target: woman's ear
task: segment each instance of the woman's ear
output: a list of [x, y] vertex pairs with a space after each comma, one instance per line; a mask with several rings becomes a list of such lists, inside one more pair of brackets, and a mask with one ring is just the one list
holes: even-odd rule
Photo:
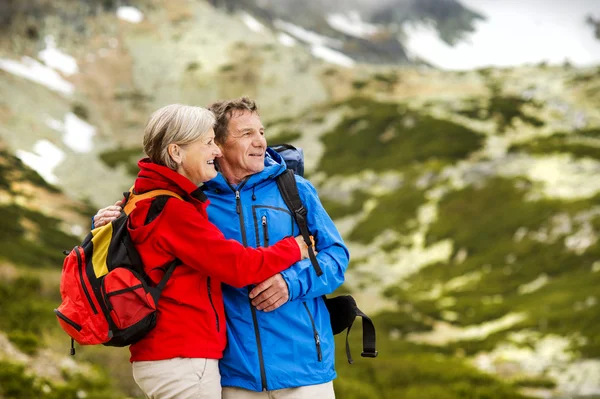
[[168, 153], [171, 158], [177, 165], [181, 165], [183, 161], [183, 155], [180, 147], [176, 144], [169, 144], [167, 148], [168, 152]]

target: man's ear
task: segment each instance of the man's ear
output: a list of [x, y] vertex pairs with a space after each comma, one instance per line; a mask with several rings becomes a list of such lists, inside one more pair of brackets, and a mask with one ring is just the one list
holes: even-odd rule
[[180, 147], [176, 144], [169, 144], [167, 148], [168, 153], [171, 158], [177, 165], [181, 165], [183, 160], [183, 155]]

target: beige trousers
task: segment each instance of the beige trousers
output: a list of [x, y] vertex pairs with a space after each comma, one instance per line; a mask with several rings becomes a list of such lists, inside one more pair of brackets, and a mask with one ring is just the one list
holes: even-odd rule
[[220, 373], [218, 366], [218, 360], [214, 359], [194, 358], [174, 358], [166, 360], [133, 362], [133, 376], [135, 381], [148, 398], [153, 399], [221, 399]]
[[335, 399], [335, 396], [333, 386], [333, 382], [330, 382], [322, 384], [305, 386], [300, 387], [268, 391], [258, 392], [232, 387], [222, 387], [222, 399]]

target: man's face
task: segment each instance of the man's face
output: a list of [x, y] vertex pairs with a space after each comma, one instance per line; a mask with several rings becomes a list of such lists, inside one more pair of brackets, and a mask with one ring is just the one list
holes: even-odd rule
[[225, 143], [220, 146], [224, 156], [219, 161], [220, 170], [228, 181], [233, 184], [237, 184], [248, 176], [261, 172], [264, 168], [264, 159], [267, 144], [264, 135], [264, 128], [260, 120], [258, 114], [247, 111], [239, 112], [234, 111], [228, 125], [228, 135]]

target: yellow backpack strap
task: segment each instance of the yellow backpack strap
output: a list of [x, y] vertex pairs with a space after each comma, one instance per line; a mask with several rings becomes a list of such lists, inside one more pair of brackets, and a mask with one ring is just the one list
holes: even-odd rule
[[128, 215], [135, 209], [137, 202], [149, 198], [158, 197], [156, 196], [166, 195], [177, 198], [183, 200], [181, 196], [173, 192], [168, 190], [160, 189], [149, 191], [139, 195], [134, 193], [133, 187], [130, 188], [125, 206], [123, 208], [124, 212]]

